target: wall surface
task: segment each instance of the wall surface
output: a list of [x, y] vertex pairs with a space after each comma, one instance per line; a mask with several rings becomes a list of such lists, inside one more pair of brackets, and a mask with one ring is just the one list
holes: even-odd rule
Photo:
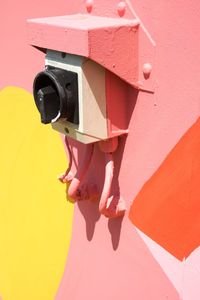
[[[107, 219], [99, 214], [98, 203], [86, 201], [77, 202], [74, 206], [66, 200], [66, 188], [57, 181], [56, 176], [65, 169], [66, 161], [65, 149], [60, 136], [48, 127], [41, 125], [31, 94], [32, 81], [36, 73], [44, 68], [44, 54], [26, 44], [26, 19], [30, 18], [78, 13], [86, 13], [85, 0], [69, 1], [14, 1], [8, 0], [2, 2], [0, 14], [0, 25], [1, 48], [0, 57], [1, 71], [0, 75], [1, 127], [0, 171], [1, 177], [0, 202], [0, 295], [3, 300], [17, 300], [36, 299], [40, 300], [119, 299], [156, 300], [169, 299], [198, 300], [200, 296], [200, 251], [199, 244], [200, 218], [199, 189], [198, 185], [200, 177], [200, 116], [200, 44], [198, 40], [200, 32], [200, 4], [198, 0], [160, 1], [145, 0], [125, 1], [126, 7], [124, 18], [131, 18], [136, 15], [151, 42], [155, 43], [155, 58], [152, 64], [155, 93], [139, 92], [127, 85], [127, 116], [130, 120], [128, 136], [120, 138], [120, 144], [115, 156], [116, 175], [113, 188], [125, 198], [128, 210], [124, 218], [114, 219]], [[95, 146], [95, 152], [87, 180], [102, 188], [104, 176], [103, 157], [99, 149]], [[108, 17], [118, 17], [116, 0], [94, 0], [93, 15], [104, 15]], [[71, 141], [76, 158], [74, 167], [81, 160], [84, 146]]]

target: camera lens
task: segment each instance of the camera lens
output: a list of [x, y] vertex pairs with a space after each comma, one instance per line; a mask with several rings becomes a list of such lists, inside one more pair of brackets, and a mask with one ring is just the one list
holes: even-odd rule
[[35, 78], [33, 86], [33, 93], [35, 102], [41, 116], [41, 122], [45, 124], [52, 123], [57, 121], [62, 118], [66, 119], [66, 120], [75, 124], [79, 124], [79, 114], [78, 91], [78, 78], [77, 73], [57, 68], [49, 67], [44, 71], [40, 72]]

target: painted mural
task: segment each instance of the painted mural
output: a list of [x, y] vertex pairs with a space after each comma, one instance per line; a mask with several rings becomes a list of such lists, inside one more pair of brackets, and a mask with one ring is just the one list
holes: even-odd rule
[[1, 133], [2, 142], [0, 152], [0, 175], [1, 179], [0, 200], [0, 244], [0, 292], [3, 299], [53, 299], [61, 279], [71, 236], [73, 208], [70, 202], [66, 202], [65, 189], [56, 179], [55, 174], [59, 174], [66, 163], [66, 159], [62, 141], [57, 133], [51, 131], [50, 127], [42, 128], [38, 121], [37, 111], [34, 106], [32, 95], [23, 89], [14, 87], [6, 87], [0, 91], [1, 113]]

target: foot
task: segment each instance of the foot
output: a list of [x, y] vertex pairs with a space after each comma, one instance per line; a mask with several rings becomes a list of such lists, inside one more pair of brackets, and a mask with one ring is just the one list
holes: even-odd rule
[[119, 196], [112, 196], [110, 197], [109, 197], [105, 208], [104, 209], [101, 213], [106, 217], [109, 218], [114, 218], [119, 217], [124, 215], [126, 210], [126, 206], [125, 202], [123, 198]]
[[63, 183], [69, 183], [73, 180], [74, 176], [71, 170], [70, 172], [66, 173], [66, 172], [58, 177], [59, 181]]

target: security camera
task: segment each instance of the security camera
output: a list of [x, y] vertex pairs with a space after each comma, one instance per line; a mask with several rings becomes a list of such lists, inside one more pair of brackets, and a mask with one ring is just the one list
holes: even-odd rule
[[33, 91], [35, 102], [41, 116], [41, 122], [45, 124], [51, 124], [54, 129], [68, 136], [86, 144], [108, 139], [115, 136], [120, 135], [127, 132], [127, 123], [126, 119], [127, 115], [126, 98], [126, 87], [121, 79], [116, 76], [97, 63], [85, 57], [47, 49], [45, 61], [45, 70], [36, 75], [33, 85]]

